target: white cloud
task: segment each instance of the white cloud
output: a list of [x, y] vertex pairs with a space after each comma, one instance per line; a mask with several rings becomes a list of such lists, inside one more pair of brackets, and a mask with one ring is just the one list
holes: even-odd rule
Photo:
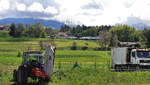
[[6, 10], [8, 10], [10, 8], [10, 4], [9, 1], [5, 0], [0, 0], [0, 12]]
[[[101, 13], [101, 9], [95, 10], [97, 9], [82, 9], [83, 6], [87, 5], [93, 1], [91, 0], [85, 0], [87, 1], [81, 0], [55, 0], [57, 4], [58, 3], [60, 5], [59, 9], [59, 13], [60, 12], [58, 16], [54, 17], [57, 19], [63, 21], [69, 20], [75, 23], [82, 22], [80, 23], [84, 23], [87, 22], [87, 17], [88, 19], [91, 15], [95, 16], [95, 14]], [[86, 19], [84, 19], [85, 21], [83, 22], [83, 17], [86, 17]], [[89, 15], [84, 15], [87, 14]]]
[[18, 4], [16, 7], [18, 11], [26, 11], [26, 5], [24, 4]]
[[140, 18], [141, 19], [148, 20], [146, 19], [150, 20], [150, 10], [149, 12], [150, 6], [150, 1], [148, 0], [143, 0], [141, 1], [137, 1], [132, 5], [131, 9], [132, 15]]
[[[57, 19], [63, 18], [64, 17], [70, 19], [70, 17], [73, 21], [78, 22], [80, 22], [87, 25], [95, 25], [108, 24], [112, 24], [110, 25], [117, 23], [125, 21], [126, 19], [130, 14], [128, 11], [128, 7], [127, 9], [124, 5], [124, 2], [122, 2], [119, 0], [86, 0], [86, 2], [83, 0], [55, 0], [56, 2], [60, 4], [60, 13], [57, 17]], [[90, 7], [88, 9], [88, 6], [91, 2], [93, 4], [90, 6], [96, 5], [100, 7], [98, 8], [99, 7], [93, 8], [95, 7]], [[86, 6], [86, 10], [85, 8], [83, 9], [84, 6]]]
[[58, 10], [56, 8], [48, 6], [44, 11], [45, 14], [57, 14], [58, 12]]
[[34, 2], [32, 5], [27, 8], [28, 11], [33, 12], [43, 12], [44, 10], [43, 5], [37, 2]]
[[[81, 23], [87, 25], [95, 25], [110, 24], [112, 25], [118, 23], [122, 23], [128, 21], [128, 17], [132, 16], [138, 18], [143, 21], [146, 20], [150, 20], [150, 10], [149, 12], [150, 6], [150, 0], [49, 0], [45, 1], [37, 0], [0, 0], [0, 17], [9, 17], [10, 15], [13, 16], [18, 17], [18, 15], [29, 17], [33, 17], [36, 15], [37, 19], [39, 17], [45, 19], [55, 19], [63, 21], [65, 21], [69, 20], [74, 23]], [[3, 12], [4, 10], [5, 14], [1, 12]], [[23, 14], [20, 13], [23, 12]]]
[[60, 6], [59, 10], [60, 10], [61, 13], [67, 15], [65, 16], [69, 15], [67, 16], [72, 16], [77, 14], [81, 12], [82, 10], [81, 11], [81, 6], [83, 6], [92, 1], [90, 0], [86, 0], [86, 2], [83, 0], [55, 0]]

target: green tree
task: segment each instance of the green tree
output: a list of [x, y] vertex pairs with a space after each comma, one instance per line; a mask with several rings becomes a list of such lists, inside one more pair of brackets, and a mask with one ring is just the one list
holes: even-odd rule
[[144, 39], [143, 37], [147, 38], [145, 40], [141, 40], [141, 41], [145, 41], [146, 42], [146, 46], [149, 47], [150, 47], [150, 29], [145, 29], [142, 31], [142, 35], [141, 38]]
[[42, 23], [36, 23], [32, 24], [32, 25], [34, 29], [34, 37], [40, 37], [42, 33], [42, 32], [46, 31], [44, 29], [44, 27]]
[[61, 27], [60, 32], [66, 32], [70, 31], [70, 27], [66, 25], [62, 26]]
[[42, 38], [46, 38], [47, 36], [46, 32], [42, 32], [40, 37]]
[[102, 48], [107, 48], [109, 46], [110, 42], [111, 36], [110, 32], [106, 31], [103, 31], [99, 32], [99, 43]]
[[97, 31], [98, 33], [98, 28], [96, 27], [92, 27], [82, 32], [82, 36], [98, 36]]
[[118, 36], [118, 40], [122, 42], [134, 42], [138, 41], [136, 35], [136, 29], [130, 26], [126, 25], [117, 25], [119, 26], [115, 26], [110, 29], [110, 31], [113, 35], [114, 34]]
[[118, 36], [115, 34], [116, 35], [112, 34], [111, 35], [109, 46], [112, 47], [118, 47]]
[[47, 35], [50, 36], [54, 34], [54, 30], [50, 27], [47, 27], [45, 30]]
[[140, 36], [139, 39], [138, 43], [141, 49], [142, 48], [146, 48], [147, 46], [146, 47], [147, 41], [147, 40], [145, 36]]
[[32, 26], [28, 26], [28, 28], [26, 28], [26, 35], [30, 37], [34, 37], [34, 27]]
[[16, 30], [16, 37], [19, 37], [24, 35], [24, 30], [26, 29], [22, 26], [24, 25], [20, 23], [19, 22], [18, 27]]
[[81, 38], [81, 35], [82, 31], [83, 31], [81, 26], [79, 25], [77, 25], [77, 26], [73, 28], [72, 33], [73, 35], [79, 38], [80, 36]]
[[[43, 32], [45, 32], [45, 30], [44, 27], [42, 23], [35, 23], [33, 24], [27, 28], [27, 31], [26, 32], [28, 36], [30, 36], [30, 37], [40, 37], [43, 36], [43, 34], [45, 35]], [[43, 33], [43, 34], [42, 34]]]
[[9, 34], [11, 36], [15, 37], [16, 35], [16, 27], [14, 23], [12, 23], [10, 27]]

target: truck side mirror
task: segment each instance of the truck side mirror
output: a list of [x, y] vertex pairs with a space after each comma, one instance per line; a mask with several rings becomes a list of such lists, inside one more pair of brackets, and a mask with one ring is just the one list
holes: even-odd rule
[[135, 52], [132, 52], [132, 56], [135, 57]]

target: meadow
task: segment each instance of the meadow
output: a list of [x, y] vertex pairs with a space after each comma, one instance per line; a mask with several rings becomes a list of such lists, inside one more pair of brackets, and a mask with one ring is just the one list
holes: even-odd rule
[[[50, 82], [45, 85], [146, 85], [150, 84], [150, 72], [148, 71], [144, 71], [124, 72], [116, 72], [112, 70], [110, 70], [108, 63], [109, 60], [110, 62], [110, 52], [108, 51], [98, 51], [91, 49], [83, 50], [79, 49], [75, 50], [71, 50], [69, 49], [73, 42], [77, 42], [77, 46], [79, 47], [83, 47], [85, 42], [88, 43], [88, 47], [90, 48], [94, 48], [99, 47], [99, 45], [97, 41], [78, 40], [62, 39], [57, 39], [55, 40], [56, 44], [56, 48], [65, 48], [63, 49], [56, 49], [56, 53], [54, 69], [54, 73], [51, 79], [51, 82]], [[33, 49], [40, 49], [39, 42], [39, 40], [47, 40], [45, 39], [23, 38], [15, 38], [11, 38], [7, 33], [1, 32], [0, 33], [0, 85], [14, 85], [12, 81], [12, 74], [13, 70], [18, 68], [17, 67], [21, 64], [22, 59], [21, 57], [17, 57], [18, 53], [19, 52], [23, 53], [24, 49], [25, 51], [29, 47]], [[33, 81], [29, 79], [28, 85], [40, 85], [36, 82], [38, 81]], [[78, 62], [80, 68], [72, 69], [73, 66], [75, 62]], [[43, 85], [45, 84], [40, 84]]]

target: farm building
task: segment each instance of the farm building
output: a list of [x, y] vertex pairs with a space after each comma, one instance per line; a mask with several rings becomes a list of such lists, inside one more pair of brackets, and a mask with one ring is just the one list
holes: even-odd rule
[[136, 42], [120, 42], [119, 40], [118, 46], [121, 47], [138, 47], [140, 45]]
[[1, 25], [0, 26], [0, 30], [4, 30], [5, 28], [5, 26]]
[[96, 37], [86, 36], [87, 37], [82, 37], [79, 39], [84, 40], [98, 40], [99, 38], [100, 37]]
[[58, 36], [63, 37], [64, 37], [68, 36], [66, 32], [60, 32], [59, 31]]

